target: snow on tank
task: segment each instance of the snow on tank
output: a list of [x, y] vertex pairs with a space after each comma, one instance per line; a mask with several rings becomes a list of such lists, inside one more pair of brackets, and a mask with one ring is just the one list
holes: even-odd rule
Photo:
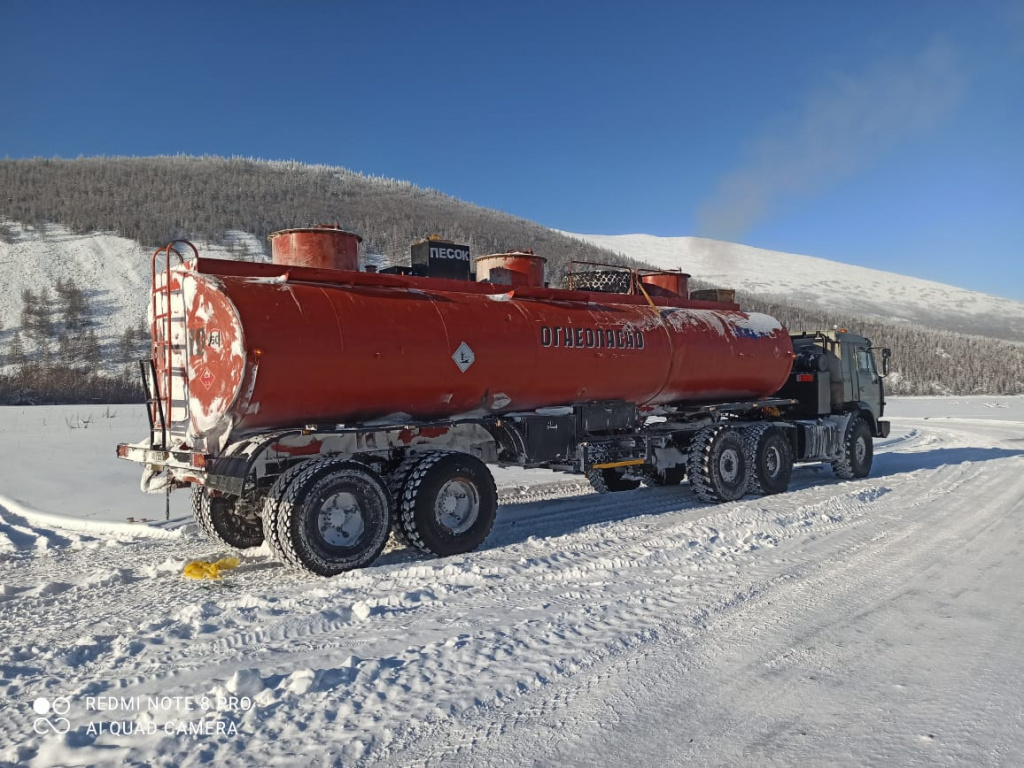
[[246, 367], [246, 355], [243, 329], [236, 308], [221, 288], [218, 279], [189, 270], [183, 276], [182, 283], [185, 303], [188, 352], [187, 359], [188, 372], [189, 434], [193, 437], [205, 437], [208, 441], [226, 438], [232, 427], [231, 413], [239, 401]]

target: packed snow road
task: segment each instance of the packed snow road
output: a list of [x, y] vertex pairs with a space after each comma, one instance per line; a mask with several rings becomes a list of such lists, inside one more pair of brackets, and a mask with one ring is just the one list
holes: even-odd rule
[[[184, 562], [229, 554], [198, 538], [191, 528], [149, 528], [114, 522], [66, 523], [36, 514], [25, 495], [0, 504], [0, 760], [19, 765], [204, 764], [335, 765], [903, 764], [1008, 765], [1024, 759], [1024, 654], [1019, 636], [1024, 609], [1024, 398], [966, 400], [916, 399], [893, 403], [893, 437], [879, 444], [871, 478], [839, 483], [827, 468], [799, 468], [790, 493], [718, 506], [701, 505], [686, 488], [660, 488], [597, 496], [551, 476], [505, 479], [498, 522], [483, 550], [439, 561], [396, 548], [369, 569], [326, 580], [283, 569], [262, 550], [243, 555], [242, 565], [215, 585], [181, 578]], [[0, 492], [28, 487], [5, 461]]]

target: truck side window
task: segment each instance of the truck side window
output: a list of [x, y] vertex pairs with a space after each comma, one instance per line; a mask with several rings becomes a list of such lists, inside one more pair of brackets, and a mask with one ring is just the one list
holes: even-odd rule
[[858, 367], [861, 378], [869, 377], [872, 382], [877, 381], [877, 374], [874, 363], [873, 357], [868, 349], [858, 348], [857, 353]]

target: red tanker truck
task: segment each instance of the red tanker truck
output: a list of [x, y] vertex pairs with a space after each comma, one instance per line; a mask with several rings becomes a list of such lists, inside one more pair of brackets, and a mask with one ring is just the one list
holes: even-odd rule
[[599, 493], [633, 490], [641, 484], [674, 485], [687, 478], [696, 496], [707, 502], [787, 491], [794, 462], [829, 462], [840, 478], [864, 477], [871, 471], [873, 437], [888, 436], [882, 381], [869, 340], [845, 331], [790, 333], [768, 315], [742, 312], [729, 291], [688, 291], [688, 274], [574, 262], [561, 289], [545, 283], [545, 259], [528, 251], [477, 257], [473, 280], [468, 247], [429, 238], [413, 245], [411, 266], [359, 272], [358, 236], [331, 225], [275, 232], [272, 264], [207, 258], [183, 240], [155, 252], [151, 301], [152, 359], [142, 363], [151, 431], [145, 442], [118, 445], [117, 456], [143, 464], [143, 489], [154, 493], [191, 485], [194, 517], [207, 535], [236, 548], [267, 544], [284, 563], [327, 577], [369, 564], [381, 553], [389, 536], [438, 557], [471, 551], [485, 541], [495, 518], [498, 497], [487, 465], [535, 467], [586, 475]]

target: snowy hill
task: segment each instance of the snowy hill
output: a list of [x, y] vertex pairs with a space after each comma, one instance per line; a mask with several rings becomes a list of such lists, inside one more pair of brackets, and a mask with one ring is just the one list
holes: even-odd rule
[[[151, 281], [151, 263], [152, 249], [111, 233], [74, 234], [62, 227], [51, 225], [44, 230], [28, 230], [13, 223], [11, 242], [0, 242], [0, 346], [9, 343], [14, 330], [21, 326], [22, 292], [26, 289], [36, 292], [48, 287], [52, 296], [57, 280], [74, 280], [85, 293], [96, 333], [104, 349], [104, 359], [115, 359], [114, 349], [125, 328], [135, 328], [145, 316]], [[262, 254], [262, 247], [252, 236], [237, 232], [230, 246], [196, 243], [201, 254], [221, 258], [231, 258], [237, 254]]]
[[747, 246], [695, 237], [660, 237], [642, 234], [609, 236], [564, 233], [666, 270], [680, 268], [694, 277], [721, 287], [730, 287], [753, 294], [783, 297], [787, 303], [826, 307], [859, 315], [900, 320], [931, 327], [1024, 342], [1024, 303], [939, 283], [813, 257], [766, 250]]

